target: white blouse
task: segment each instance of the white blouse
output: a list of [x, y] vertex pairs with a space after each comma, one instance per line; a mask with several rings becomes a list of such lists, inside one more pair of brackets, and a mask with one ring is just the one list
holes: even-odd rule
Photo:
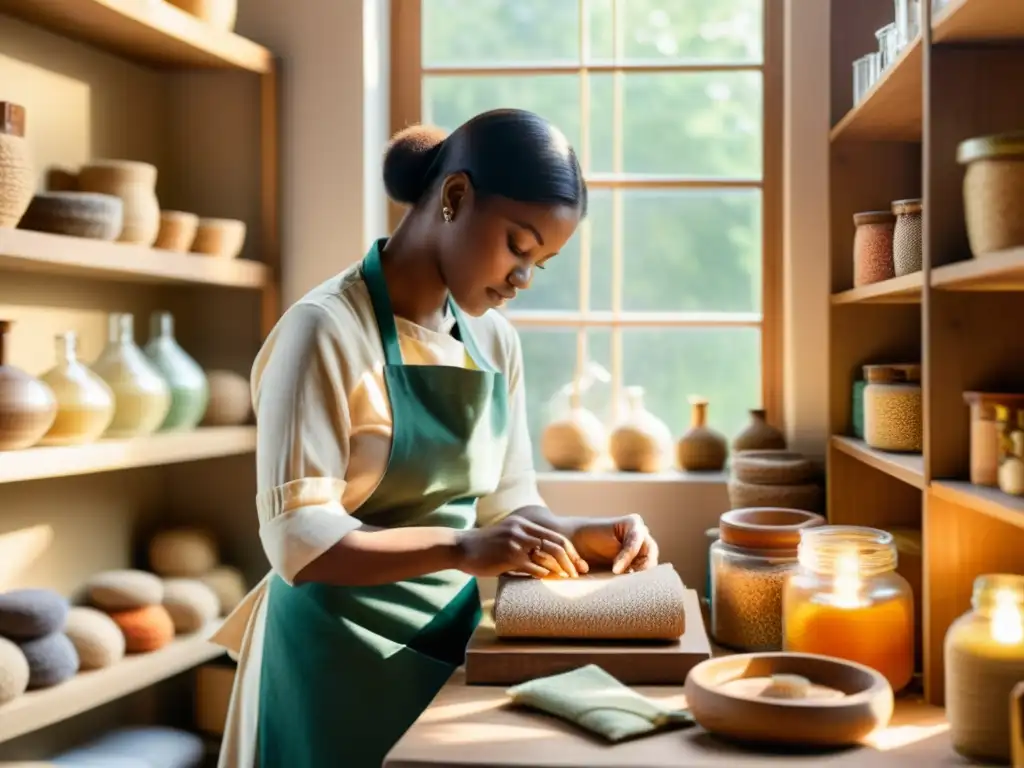
[[[273, 571], [290, 584], [301, 570], [364, 522], [358, 511], [382, 480], [389, 458], [393, 423], [383, 375], [384, 354], [370, 298], [357, 265], [315, 287], [281, 317], [259, 352], [252, 370], [252, 396], [257, 419], [257, 506], [260, 539]], [[515, 329], [500, 313], [490, 311], [480, 318], [466, 317], [467, 327], [487, 361], [506, 376], [509, 391], [510, 433], [500, 484], [492, 494], [477, 500], [477, 525], [492, 525], [520, 507], [545, 504], [538, 493], [526, 418], [521, 348]], [[223, 768], [252, 768], [255, 760], [259, 678], [268, 576], [237, 607], [213, 638], [239, 660], [219, 765]], [[455, 322], [450, 315], [437, 333], [396, 317], [403, 362], [407, 365], [474, 366], [463, 344], [449, 334]]]

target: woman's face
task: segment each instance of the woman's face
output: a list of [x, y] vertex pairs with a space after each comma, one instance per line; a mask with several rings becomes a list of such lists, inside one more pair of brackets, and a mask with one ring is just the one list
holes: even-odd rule
[[[528, 289], [538, 270], [558, 254], [575, 231], [580, 221], [580, 210], [573, 206], [523, 203], [500, 197], [480, 198], [474, 195], [468, 179], [463, 173], [448, 178], [441, 190], [441, 209], [429, 215], [436, 216], [440, 230], [440, 267], [443, 278], [457, 305], [470, 315], [478, 316], [513, 299], [518, 291]], [[451, 223], [444, 222], [442, 211], [445, 206], [452, 211]]]

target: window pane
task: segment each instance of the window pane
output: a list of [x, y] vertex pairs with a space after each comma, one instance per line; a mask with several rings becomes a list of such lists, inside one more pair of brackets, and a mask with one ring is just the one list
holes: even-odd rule
[[748, 409], [761, 406], [761, 389], [760, 328], [686, 328], [682, 329], [623, 329], [623, 382], [625, 386], [637, 385], [645, 388], [645, 403], [650, 411], [666, 422], [677, 440], [686, 430], [690, 422], [689, 395], [699, 395], [709, 399], [709, 424], [730, 438], [739, 432], [749, 419]]
[[[762, 0], [619, 0], [623, 61], [673, 63], [682, 61], [760, 63], [763, 57], [763, 31]], [[591, 56], [595, 60], [608, 60], [613, 58], [612, 13], [612, 0], [588, 0]]]
[[[723, 178], [760, 178], [762, 171], [762, 77], [759, 71], [746, 72], [640, 73], [624, 75], [622, 116], [623, 172], [629, 174], [652, 174]], [[613, 131], [614, 127], [613, 74], [597, 74], [591, 77], [590, 125], [592, 146], [592, 172], [613, 173]]]
[[[762, 267], [761, 192], [757, 189], [728, 190], [680, 189], [676, 190], [619, 190], [623, 200], [623, 272], [622, 305], [624, 311], [689, 311], [758, 312], [761, 308]], [[612, 190], [600, 189], [591, 191], [592, 247], [592, 308], [611, 310], [612, 232], [611, 210]]]
[[422, 59], [425, 66], [435, 65], [464, 66], [506, 64], [511, 62], [544, 63], [579, 62], [578, 0], [422, 0]]
[[[528, 421], [533, 447], [535, 465], [539, 470], [551, 469], [540, 453], [541, 436], [545, 426], [553, 418], [557, 418], [565, 401], [558, 396], [559, 390], [572, 381], [576, 362], [577, 329], [551, 329], [519, 328], [523, 353]], [[583, 404], [604, 420], [610, 415], [610, 383], [595, 383], [584, 396]], [[588, 358], [608, 371], [609, 361], [609, 331], [597, 329], [588, 331]]]

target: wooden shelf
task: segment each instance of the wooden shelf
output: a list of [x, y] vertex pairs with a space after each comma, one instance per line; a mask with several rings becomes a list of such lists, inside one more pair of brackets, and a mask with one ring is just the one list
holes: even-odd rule
[[891, 453], [870, 448], [862, 440], [844, 436], [832, 436], [831, 441], [835, 448], [867, 465], [921, 490], [925, 488], [923, 456], [914, 454]]
[[179, 638], [163, 649], [154, 652], [127, 656], [120, 662], [108, 668], [80, 673], [65, 683], [51, 688], [30, 692], [0, 707], [0, 743], [60, 722], [169, 678], [223, 654], [225, 650], [207, 640], [220, 624], [218, 622], [195, 634]]
[[249, 260], [220, 258], [171, 252], [128, 244], [13, 229], [0, 229], [0, 268], [51, 274], [63, 274], [139, 283], [194, 283], [252, 289], [264, 287], [271, 279], [270, 270], [263, 264]]
[[920, 36], [905, 48], [896, 62], [888, 68], [872, 89], [831, 129], [830, 140], [878, 140], [920, 142], [922, 135], [923, 48]]
[[973, 258], [933, 268], [931, 272], [931, 285], [937, 289], [960, 291], [1024, 291], [1024, 248], [1017, 248], [977, 258]]
[[940, 11], [933, 22], [933, 40], [938, 43], [945, 42], [1003, 41], [1024, 39], [1024, 4], [1002, 0], [949, 0], [948, 5]]
[[82, 41], [138, 62], [158, 67], [227, 68], [266, 73], [273, 69], [273, 57], [267, 49], [238, 35], [218, 30], [162, 0], [0, 0], [0, 13], [11, 15], [64, 36]]
[[923, 275], [920, 271], [914, 273], [859, 287], [831, 294], [831, 304], [840, 305], [844, 304], [889, 303], [905, 304], [920, 303], [923, 284]]
[[103, 440], [89, 445], [62, 447], [39, 447], [18, 451], [0, 452], [0, 484], [49, 478], [88, 474], [159, 465], [178, 463], [253, 452], [256, 444], [256, 431], [253, 426], [201, 428], [192, 432], [159, 434], [153, 436], [122, 440]]
[[945, 500], [1015, 526], [1024, 528], [1024, 498], [1008, 495], [997, 488], [975, 485], [965, 481], [942, 480], [933, 482], [930, 487], [931, 492]]

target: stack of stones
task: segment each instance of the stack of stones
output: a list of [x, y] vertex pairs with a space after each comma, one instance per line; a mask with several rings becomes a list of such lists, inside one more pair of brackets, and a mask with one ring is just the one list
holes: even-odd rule
[[74, 645], [64, 632], [69, 612], [69, 602], [56, 592], [46, 589], [18, 589], [0, 595], [0, 704], [18, 697], [26, 691], [51, 687], [64, 682], [74, 676], [79, 668], [79, 658]]
[[109, 616], [120, 630], [124, 638], [126, 653], [144, 653], [159, 650], [171, 642], [175, 635], [174, 623], [170, 613], [164, 606], [164, 583], [158, 576], [141, 570], [123, 569], [102, 572], [92, 577], [85, 585], [85, 596], [89, 605]]

